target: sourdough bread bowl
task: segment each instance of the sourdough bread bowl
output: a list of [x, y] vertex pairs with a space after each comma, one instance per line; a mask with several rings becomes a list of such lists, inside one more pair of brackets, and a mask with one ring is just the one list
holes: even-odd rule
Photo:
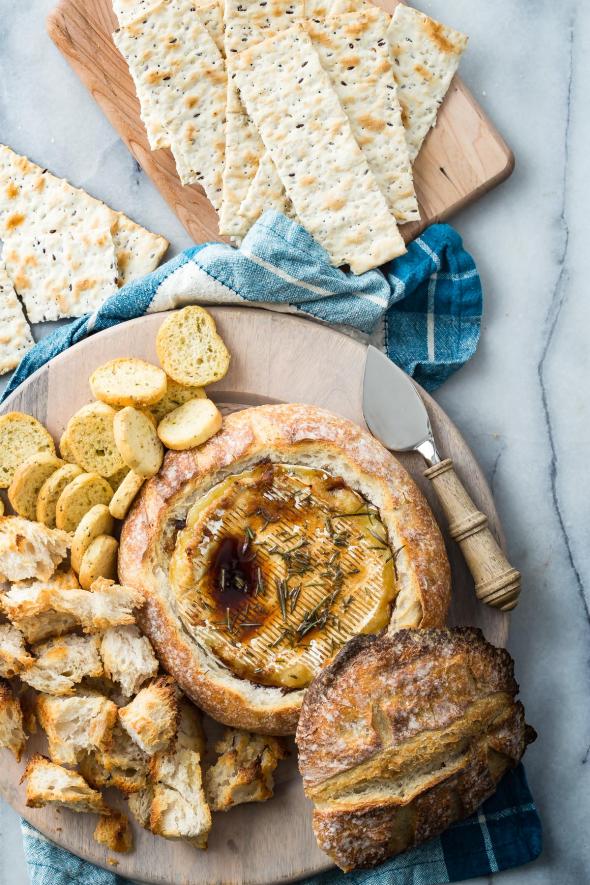
[[443, 625], [450, 598], [450, 570], [441, 534], [423, 496], [405, 470], [382, 445], [352, 422], [312, 406], [292, 404], [246, 409], [226, 417], [221, 430], [203, 446], [183, 452], [168, 452], [160, 472], [145, 484], [123, 526], [119, 558], [120, 580], [144, 591], [147, 601], [140, 620], [162, 663], [194, 701], [219, 722], [264, 733], [294, 733], [305, 691], [315, 675], [353, 635], [388, 629]]

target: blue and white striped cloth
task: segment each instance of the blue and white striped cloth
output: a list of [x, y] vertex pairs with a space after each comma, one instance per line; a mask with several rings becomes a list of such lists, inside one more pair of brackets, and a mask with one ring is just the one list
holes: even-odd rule
[[[474, 354], [479, 338], [483, 294], [477, 270], [456, 232], [446, 225], [433, 225], [409, 245], [407, 254], [378, 270], [357, 277], [330, 266], [326, 253], [303, 229], [280, 214], [269, 212], [250, 231], [239, 250], [215, 242], [189, 249], [148, 276], [121, 289], [93, 315], [80, 318], [41, 340], [24, 358], [14, 374], [4, 396], [54, 356], [93, 333], [149, 312], [163, 311], [189, 303], [249, 304], [291, 311], [369, 335], [384, 347], [389, 357], [429, 390], [435, 389]], [[310, 880], [309, 885], [430, 885], [485, 875], [529, 862], [541, 852], [541, 826], [521, 766], [505, 777], [496, 795], [485, 803], [479, 813], [453, 827], [442, 836], [371, 871], [358, 871], [345, 877], [337, 871]], [[55, 846], [27, 824], [23, 822], [24, 846], [32, 885], [123, 885], [123, 879], [111, 870], [100, 869]]]
[[481, 284], [477, 270], [457, 233], [447, 225], [433, 225], [409, 245], [407, 254], [375, 271], [356, 276], [330, 266], [327, 254], [303, 228], [276, 212], [267, 212], [249, 232], [239, 250], [219, 243], [194, 246], [142, 279], [129, 284], [112, 296], [94, 315], [83, 317], [45, 337], [21, 361], [3, 397], [49, 359], [90, 334], [144, 314], [166, 310], [196, 301], [213, 304], [251, 304], [296, 312], [335, 325], [374, 335], [392, 359], [430, 391], [436, 388], [473, 355], [479, 339], [482, 304]]

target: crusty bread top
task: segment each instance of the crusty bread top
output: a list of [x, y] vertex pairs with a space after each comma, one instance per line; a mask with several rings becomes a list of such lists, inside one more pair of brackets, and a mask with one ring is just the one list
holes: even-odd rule
[[[486, 642], [480, 630], [472, 628], [403, 630], [392, 635], [360, 636], [349, 642], [336, 659], [317, 676], [306, 694], [297, 731], [300, 769], [308, 795], [323, 799], [333, 798], [378, 776], [387, 776], [395, 755], [395, 771], [410, 770], [434, 758], [441, 748], [450, 754], [464, 742], [485, 731], [487, 726], [513, 706], [518, 689], [513, 672], [513, 662], [506, 650], [494, 647]], [[514, 747], [514, 756], [519, 759], [518, 747]]]

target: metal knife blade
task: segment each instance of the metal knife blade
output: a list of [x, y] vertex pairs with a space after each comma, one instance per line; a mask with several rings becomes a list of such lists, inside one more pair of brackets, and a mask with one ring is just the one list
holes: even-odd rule
[[366, 360], [363, 388], [363, 409], [366, 422], [372, 433], [389, 449], [400, 452], [404, 451], [419, 450], [431, 464], [439, 460], [436, 451], [427, 411], [419, 394], [410, 377], [394, 364], [377, 348], [369, 345]]

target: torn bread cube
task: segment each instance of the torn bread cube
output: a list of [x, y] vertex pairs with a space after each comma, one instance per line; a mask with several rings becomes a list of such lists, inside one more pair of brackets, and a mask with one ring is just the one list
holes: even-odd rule
[[47, 736], [49, 755], [52, 761], [64, 765], [75, 765], [82, 753], [103, 748], [109, 740], [111, 732], [117, 720], [117, 706], [111, 701], [102, 695], [79, 693], [69, 697], [63, 697], [41, 694], [38, 698], [37, 705], [39, 721]]
[[118, 811], [114, 811], [110, 817], [101, 817], [98, 822], [93, 835], [95, 841], [113, 851], [120, 853], [129, 853], [133, 848], [133, 835], [130, 827], [128, 818], [122, 813]]
[[98, 636], [80, 636], [71, 634], [60, 638], [52, 639], [33, 648], [36, 660], [21, 675], [22, 680], [38, 691], [53, 695], [67, 695], [72, 693], [74, 686], [87, 677], [102, 676], [103, 667], [99, 652], [100, 640]]
[[79, 623], [74, 615], [54, 610], [54, 599], [63, 591], [60, 585], [55, 586], [52, 579], [48, 582], [38, 582], [14, 584], [0, 600], [0, 606], [9, 619], [24, 635], [28, 643], [35, 644], [50, 638], [71, 632]]
[[203, 788], [199, 754], [189, 749], [179, 748], [172, 752], [156, 754], [150, 762], [150, 769], [153, 785], [149, 817], [149, 828], [151, 832], [169, 839], [188, 839], [197, 847], [204, 849], [207, 845], [208, 834], [211, 827], [211, 815]]
[[162, 677], [143, 688], [129, 704], [118, 711], [120, 724], [130, 736], [146, 754], [151, 755], [167, 748], [176, 736], [178, 723], [178, 705], [175, 681], [169, 677]]
[[30, 760], [20, 781], [27, 781], [26, 790], [26, 803], [28, 807], [40, 808], [50, 804], [66, 807], [77, 812], [92, 812], [107, 816], [113, 813], [104, 802], [101, 793], [90, 787], [80, 775], [52, 762], [42, 755], [36, 754]]
[[203, 789], [199, 754], [182, 746], [170, 753], [157, 753], [149, 764], [152, 781], [144, 790], [129, 797], [129, 809], [140, 825], [151, 832], [166, 839], [188, 839], [198, 848], [206, 848], [208, 835], [211, 828], [211, 815]]
[[147, 679], [156, 675], [158, 671], [158, 663], [149, 640], [141, 634], [138, 628], [130, 625], [108, 629], [103, 636], [101, 646], [101, 654], [104, 664], [105, 673], [111, 679], [120, 684], [124, 694], [130, 697], [136, 694]]
[[39, 523], [15, 516], [0, 517], [0, 580], [14, 582], [28, 579], [47, 580], [52, 576], [57, 566], [66, 556], [71, 543], [71, 535], [58, 529], [50, 529]]
[[34, 662], [26, 647], [23, 636], [18, 629], [11, 624], [7, 623], [0, 623], [0, 677], [5, 678], [11, 678], [21, 673]]
[[101, 632], [113, 626], [133, 624], [135, 620], [133, 610], [143, 605], [143, 594], [134, 588], [121, 586], [108, 579], [100, 578], [94, 583], [89, 591], [81, 589], [78, 584], [70, 587], [62, 586], [62, 582], [36, 582], [30, 585], [11, 588], [0, 601], [0, 605], [11, 621], [22, 631], [29, 642], [33, 643], [70, 632], [80, 626], [87, 633]]
[[107, 578], [100, 577], [90, 586], [90, 592], [80, 591], [78, 615], [84, 631], [90, 633], [104, 631], [112, 627], [135, 624], [134, 610], [138, 609], [144, 604], [144, 596], [141, 591], [133, 587], [120, 585]]
[[154, 789], [153, 785], [149, 784], [141, 790], [133, 793], [128, 796], [128, 806], [131, 813], [140, 826], [146, 829], [150, 830], [150, 817], [154, 794]]
[[206, 773], [206, 791], [208, 801], [213, 811], [225, 811], [236, 805], [249, 802], [264, 801], [272, 797], [274, 785], [273, 774], [279, 760], [287, 755], [284, 743], [279, 739], [236, 729], [226, 729], [223, 737], [216, 745], [215, 749], [219, 756], [216, 762]]
[[0, 748], [10, 749], [17, 761], [21, 759], [27, 740], [24, 728], [23, 712], [19, 700], [15, 697], [7, 683], [0, 681]]
[[178, 702], [179, 713], [177, 739], [177, 746], [192, 750], [199, 753], [202, 758], [206, 749], [206, 740], [202, 722], [201, 711], [190, 702], [186, 697], [182, 696]]
[[116, 787], [127, 796], [146, 788], [149, 772], [148, 767], [149, 759], [117, 722], [111, 732], [106, 746], [91, 753], [84, 754], [80, 759], [79, 768], [86, 780], [93, 786], [97, 788], [108, 787]]

